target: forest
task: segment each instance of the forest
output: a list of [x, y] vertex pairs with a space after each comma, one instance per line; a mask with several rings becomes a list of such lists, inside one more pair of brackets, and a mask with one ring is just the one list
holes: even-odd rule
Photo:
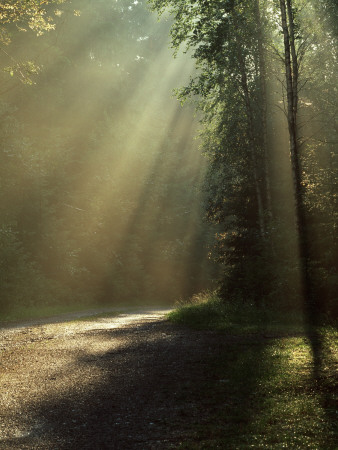
[[216, 268], [208, 259], [208, 244], [212, 239], [212, 230], [204, 221], [200, 190], [206, 167], [198, 151], [194, 135], [197, 128], [191, 109], [183, 109], [172, 97], [172, 90], [188, 70], [186, 59], [173, 61], [168, 45], [168, 24], [158, 24], [155, 16], [141, 3], [80, 0], [71, 2], [7, 1], [1, 7], [1, 191], [0, 195], [1, 221], [1, 315], [16, 309], [44, 306], [154, 302], [168, 303], [179, 297], [186, 297], [209, 286]]
[[[337, 112], [337, 8], [334, 1], [244, 1], [150, 1], [148, 5], [140, 1], [7, 1], [1, 7], [1, 218], [1, 313], [33, 306], [96, 303], [142, 302], [171, 303], [207, 289], [218, 289], [220, 297], [226, 301], [297, 310], [317, 311], [332, 318], [337, 316]], [[159, 23], [151, 9], [164, 17]]]
[[337, 239], [338, 59], [338, 0], [2, 0], [0, 10], [0, 447], [7, 449], [145, 449], [300, 449], [337, 450], [337, 415], [338, 243]]
[[313, 319], [321, 312], [337, 316], [337, 234], [336, 230], [337, 172], [337, 8], [334, 2], [268, 1], [181, 2], [153, 0], [153, 8], [161, 12], [169, 10], [174, 17], [171, 33], [173, 49], [183, 46], [191, 51], [197, 71], [188, 84], [178, 91], [178, 97], [183, 101], [191, 99], [201, 113], [202, 131], [202, 148], [209, 161], [205, 180], [206, 214], [210, 222], [219, 225], [214, 244], [214, 256], [222, 267], [220, 292], [223, 298], [245, 300], [255, 304], [274, 305], [278, 308], [291, 309], [304, 308]]

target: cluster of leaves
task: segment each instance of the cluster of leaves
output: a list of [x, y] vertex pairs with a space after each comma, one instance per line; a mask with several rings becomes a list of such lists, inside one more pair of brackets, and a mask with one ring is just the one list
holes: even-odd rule
[[[29, 0], [25, 1], [17, 0], [7, 0], [0, 5], [0, 18], [2, 29], [4, 30], [5, 25], [11, 25], [15, 24], [20, 30], [25, 31], [31, 29], [39, 35], [41, 35], [45, 32], [55, 28], [54, 27], [51, 17], [47, 14], [46, 8], [48, 4], [54, 3], [58, 4], [62, 3], [66, 0], [55, 0], [51, 1], [47, 0]], [[10, 39], [9, 34], [2, 42], [4, 43], [8, 43]], [[4, 38], [5, 34], [1, 33], [2, 38]]]
[[[34, 83], [35, 77], [40, 71], [40, 67], [32, 60], [27, 59], [26, 53], [16, 55], [17, 49], [8, 48], [17, 40], [17, 33], [23, 33], [30, 40], [30, 35], [41, 36], [55, 29], [57, 20], [63, 13], [79, 14], [76, 10], [69, 10], [69, 6], [67, 0], [6, 0], [0, 4], [0, 51], [2, 55], [0, 68], [23, 83], [30, 85]], [[63, 9], [58, 9], [61, 4]]]

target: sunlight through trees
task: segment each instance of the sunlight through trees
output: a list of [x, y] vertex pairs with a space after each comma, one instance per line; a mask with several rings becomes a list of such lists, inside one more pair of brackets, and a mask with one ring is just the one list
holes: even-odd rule
[[[314, 320], [318, 312], [336, 316], [337, 256], [337, 188], [336, 177], [337, 119], [337, 8], [332, 1], [276, 0], [203, 0], [99, 1], [79, 0], [27, 1], [8, 0], [0, 6], [0, 42], [1, 182], [0, 205], [2, 221], [0, 231], [1, 258], [2, 310], [23, 306], [74, 302], [169, 301], [188, 296], [214, 285], [217, 278], [223, 299], [302, 310], [304, 300]], [[182, 108], [172, 94], [174, 87], [180, 103], [193, 103]], [[158, 22], [155, 12], [162, 14], [164, 20]]]
[[172, 98], [172, 90], [178, 82], [188, 76], [193, 68], [186, 56], [173, 61], [168, 46], [168, 24], [159, 24], [142, 2], [81, 1], [68, 2], [29, 2], [7, 2], [2, 8], [1, 134], [1, 273], [2, 286], [1, 307], [3, 311], [34, 305], [102, 302], [106, 303], [165, 302], [188, 296], [209, 285], [213, 267], [207, 258], [207, 244], [212, 236], [210, 229], [202, 220], [203, 213], [199, 189], [206, 169], [194, 139], [196, 127], [191, 110], [182, 110], [178, 102]]

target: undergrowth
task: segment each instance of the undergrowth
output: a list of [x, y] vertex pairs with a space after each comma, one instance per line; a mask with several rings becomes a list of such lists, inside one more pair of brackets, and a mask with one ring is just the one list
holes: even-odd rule
[[211, 329], [219, 331], [239, 332], [242, 333], [259, 331], [272, 332], [283, 331], [302, 332], [304, 328], [304, 319], [300, 312], [278, 312], [275, 308], [263, 307], [257, 307], [253, 305], [245, 303], [232, 303], [223, 301], [215, 292], [207, 292], [196, 295], [186, 302], [179, 302], [176, 304], [177, 308], [172, 312], [168, 316], [171, 321], [188, 325], [196, 329]]

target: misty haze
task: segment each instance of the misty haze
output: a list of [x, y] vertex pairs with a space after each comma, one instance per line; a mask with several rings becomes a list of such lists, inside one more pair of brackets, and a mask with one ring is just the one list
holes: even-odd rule
[[337, 65], [338, 7], [335, 0], [3, 0], [0, 7], [0, 447], [6, 449], [238, 449], [255, 448], [336, 449], [338, 273], [337, 211], [338, 75]]

